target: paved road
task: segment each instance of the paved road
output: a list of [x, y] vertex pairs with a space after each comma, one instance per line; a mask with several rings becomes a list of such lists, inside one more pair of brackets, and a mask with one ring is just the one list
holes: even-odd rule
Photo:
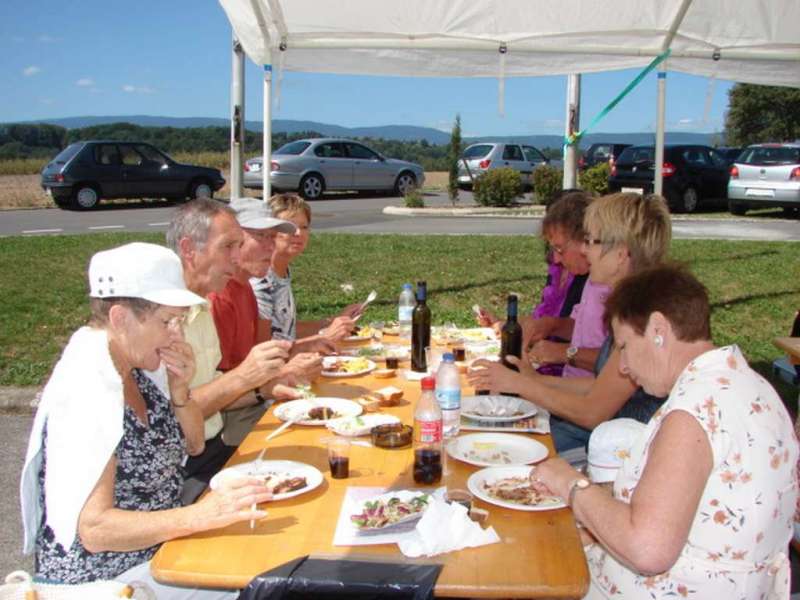
[[[313, 202], [313, 227], [317, 231], [364, 233], [433, 234], [522, 234], [539, 232], [540, 218], [449, 217], [412, 217], [382, 214], [383, 207], [400, 205], [402, 201], [395, 197], [366, 198], [350, 194], [342, 194]], [[52, 209], [0, 211], [0, 236], [87, 233], [102, 231], [164, 231], [175, 205], [154, 203], [132, 207], [128, 205], [107, 205], [99, 210], [84, 213]], [[771, 218], [745, 219], [718, 219], [677, 217], [674, 222], [673, 233], [674, 238], [737, 239], [758, 240], [789, 240], [800, 241], [800, 223], [796, 221]], [[449, 202], [444, 194], [426, 194], [426, 206], [448, 206]], [[471, 194], [462, 191], [462, 205], [472, 204]]]

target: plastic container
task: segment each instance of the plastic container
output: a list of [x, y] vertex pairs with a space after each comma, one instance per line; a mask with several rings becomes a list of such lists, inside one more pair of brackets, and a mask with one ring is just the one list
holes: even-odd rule
[[443, 434], [445, 438], [455, 437], [459, 433], [460, 425], [461, 392], [459, 372], [454, 360], [454, 354], [447, 352], [443, 356], [436, 375], [436, 388], [435, 395], [442, 412]]
[[426, 377], [421, 380], [422, 392], [414, 414], [414, 458], [413, 475], [415, 483], [431, 485], [440, 482], [442, 475], [442, 416], [440, 408], [434, 394], [436, 383], [434, 377]]
[[399, 334], [401, 338], [407, 339], [411, 339], [411, 332], [412, 314], [416, 301], [411, 283], [405, 283], [402, 288], [398, 303], [398, 320]]
[[380, 425], [372, 428], [370, 433], [373, 445], [384, 448], [395, 448], [406, 447], [412, 443], [413, 433], [413, 427], [399, 423], [392, 424]]

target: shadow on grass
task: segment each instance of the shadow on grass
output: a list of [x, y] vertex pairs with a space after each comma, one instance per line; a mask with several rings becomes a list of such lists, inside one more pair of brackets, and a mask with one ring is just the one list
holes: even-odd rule
[[797, 289], [787, 290], [777, 292], [773, 292], [758, 294], [753, 294], [711, 303], [710, 307], [712, 311], [718, 308], [727, 307], [743, 304], [746, 304], [752, 301], [776, 298], [793, 295], [800, 293], [800, 288]]

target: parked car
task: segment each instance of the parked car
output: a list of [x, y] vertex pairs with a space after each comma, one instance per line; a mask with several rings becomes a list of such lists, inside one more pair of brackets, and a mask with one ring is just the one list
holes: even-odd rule
[[96, 141], [81, 141], [70, 145], [59, 153], [41, 172], [41, 186], [59, 207], [85, 210], [95, 208], [101, 199], [122, 198], [210, 198], [226, 183], [219, 169], [180, 164], [150, 144], [138, 142]]
[[741, 153], [744, 148], [738, 147], [719, 147], [715, 149], [724, 158], [730, 167], [733, 164]]
[[631, 146], [631, 144], [617, 143], [596, 143], [591, 145], [583, 155], [579, 158], [579, 169], [588, 169], [602, 163], [608, 163], [611, 168], [619, 156], [625, 149]]
[[490, 170], [502, 168], [512, 168], [520, 173], [522, 185], [528, 187], [532, 187], [534, 170], [544, 165], [551, 165], [559, 169], [563, 167], [562, 161], [549, 159], [538, 149], [529, 145], [510, 143], [493, 142], [489, 143], [478, 143], [468, 146], [465, 150], [458, 165], [458, 184], [463, 189], [471, 189], [473, 181]]
[[730, 180], [728, 184], [729, 212], [742, 216], [749, 208], [776, 206], [792, 209], [796, 214], [800, 209], [800, 143], [790, 143], [758, 144], [747, 147], [741, 154], [730, 169]]
[[[703, 203], [725, 198], [729, 174], [725, 160], [715, 149], [701, 145], [665, 145], [664, 150], [664, 162], [661, 166], [663, 179], [663, 193], [673, 212], [693, 212]], [[632, 146], [623, 151], [612, 168], [608, 183], [610, 192], [623, 192], [652, 193], [654, 186], [655, 147], [651, 146]]]
[[[299, 140], [287, 143], [272, 154], [270, 180], [274, 191], [297, 190], [305, 199], [318, 199], [327, 190], [355, 191], [368, 190], [392, 191], [401, 196], [422, 185], [425, 179], [424, 169], [415, 163], [385, 157], [360, 142], [345, 139], [320, 138]], [[243, 187], [258, 189], [263, 188], [263, 157], [246, 160]]]

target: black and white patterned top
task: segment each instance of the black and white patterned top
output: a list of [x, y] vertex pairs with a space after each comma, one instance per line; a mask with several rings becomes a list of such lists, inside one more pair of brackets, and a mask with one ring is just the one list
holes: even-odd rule
[[[116, 465], [114, 499], [115, 508], [138, 511], [154, 511], [179, 507], [183, 478], [181, 466], [185, 456], [185, 441], [183, 433], [168, 400], [147, 376], [135, 368], [133, 376], [146, 404], [149, 426], [145, 426], [129, 406], [125, 405], [123, 435], [115, 451]], [[39, 473], [40, 503], [42, 510], [42, 521], [36, 537], [36, 577], [47, 581], [71, 584], [83, 583], [100, 579], [113, 579], [127, 570], [152, 558], [159, 546], [128, 552], [100, 552], [92, 554], [85, 549], [77, 535], [69, 550], [55, 542], [53, 530], [48, 526], [45, 505], [45, 485], [47, 428], [45, 424], [42, 443], [42, 461]]]
[[272, 335], [274, 339], [294, 341], [296, 338], [296, 308], [291, 285], [291, 271], [287, 269], [287, 277], [280, 277], [271, 268], [264, 279], [251, 278], [250, 283], [256, 297], [260, 319], [270, 319]]

